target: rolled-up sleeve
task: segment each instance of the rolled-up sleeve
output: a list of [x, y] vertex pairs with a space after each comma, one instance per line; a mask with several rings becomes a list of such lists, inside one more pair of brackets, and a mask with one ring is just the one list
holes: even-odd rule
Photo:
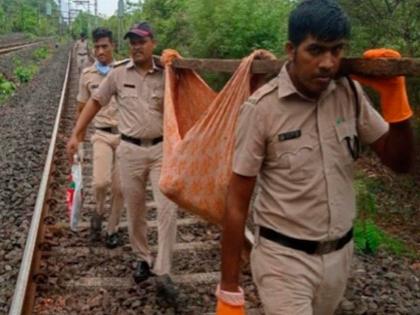
[[356, 87], [358, 96], [360, 101], [360, 111], [357, 125], [358, 129], [358, 133], [361, 141], [365, 144], [371, 144], [377, 140], [386, 133], [387, 133], [389, 129], [389, 125], [372, 105], [370, 100], [359, 84], [355, 82]]
[[248, 176], [257, 176], [260, 170], [265, 154], [265, 135], [263, 121], [261, 113], [256, 106], [248, 102], [242, 105], [236, 129], [236, 133], [235, 148], [233, 160], [233, 172], [239, 175]]
[[87, 84], [86, 79], [86, 75], [82, 74], [79, 81], [79, 88], [76, 100], [81, 103], [85, 103], [89, 100], [90, 96], [90, 93]]
[[117, 91], [117, 89], [115, 77], [115, 72], [111, 71], [100, 84], [96, 92], [93, 94], [92, 98], [100, 103], [101, 106], [106, 106], [110, 101], [113, 95], [115, 95]]

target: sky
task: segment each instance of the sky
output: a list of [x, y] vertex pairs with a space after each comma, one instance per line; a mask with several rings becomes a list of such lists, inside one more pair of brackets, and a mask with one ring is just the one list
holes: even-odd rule
[[107, 16], [108, 17], [114, 14], [117, 9], [118, 5], [118, 0], [98, 0], [98, 12]]
[[[104, 15], [108, 17], [112, 16], [116, 11], [118, 6], [118, 0], [98, 0], [98, 12], [99, 14]], [[68, 0], [62, 0], [63, 10], [63, 12], [67, 12], [68, 4]], [[94, 0], [90, 0], [92, 14], [94, 11], [94, 6], [93, 8]], [[83, 7], [80, 6], [78, 7], [74, 4], [73, 3], [71, 7], [74, 9], [77, 7], [77, 8], [82, 9]], [[87, 4], [84, 8], [85, 9], [83, 10], [87, 10]], [[65, 15], [68, 13], [64, 13]]]

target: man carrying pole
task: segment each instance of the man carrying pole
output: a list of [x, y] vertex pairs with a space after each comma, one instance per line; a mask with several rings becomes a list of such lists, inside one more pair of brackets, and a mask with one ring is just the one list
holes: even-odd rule
[[[346, 15], [334, 0], [307, 0], [301, 2], [289, 17], [289, 40], [286, 46], [289, 59], [276, 78], [261, 88], [243, 105], [237, 127], [236, 147], [233, 162], [233, 175], [230, 183], [222, 234], [222, 277], [216, 293], [218, 300], [217, 315], [244, 314], [245, 295], [239, 284], [240, 256], [244, 241], [244, 228], [252, 193], [258, 175], [260, 191], [256, 204], [254, 221], [256, 225], [255, 243], [251, 256], [252, 272], [266, 315], [333, 315], [344, 293], [353, 253], [353, 222], [356, 212], [355, 197], [352, 184], [354, 163], [359, 154], [359, 141], [371, 147], [385, 165], [398, 172], [408, 172], [412, 158], [413, 138], [409, 120], [412, 114], [408, 101], [403, 77], [382, 79], [360, 78], [361, 82], [370, 85], [380, 93], [383, 119], [373, 108], [359, 85], [350, 79], [336, 77], [350, 33], [350, 24]], [[385, 49], [375, 49], [365, 53], [365, 58], [398, 57], [398, 52]]]

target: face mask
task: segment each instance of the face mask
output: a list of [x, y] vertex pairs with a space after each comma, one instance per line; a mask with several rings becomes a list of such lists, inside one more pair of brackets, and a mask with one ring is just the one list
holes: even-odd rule
[[100, 74], [104, 76], [108, 74], [111, 69], [112, 68], [108, 65], [104, 65], [98, 62], [96, 62], [95, 65], [96, 68]]

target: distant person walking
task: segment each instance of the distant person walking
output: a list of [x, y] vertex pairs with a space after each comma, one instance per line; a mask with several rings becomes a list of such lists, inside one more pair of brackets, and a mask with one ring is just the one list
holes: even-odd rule
[[84, 32], [80, 33], [80, 38], [75, 44], [74, 48], [74, 52], [76, 56], [78, 70], [80, 75], [84, 67], [88, 66], [89, 60], [89, 53], [88, 42], [86, 36], [87, 35]]

